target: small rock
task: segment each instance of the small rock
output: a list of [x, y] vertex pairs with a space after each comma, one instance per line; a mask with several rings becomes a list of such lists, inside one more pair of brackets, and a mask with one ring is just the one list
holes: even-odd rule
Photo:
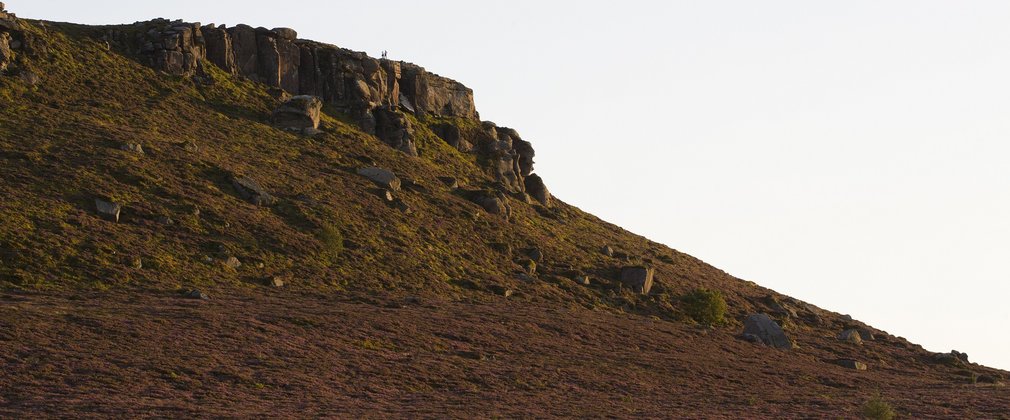
[[141, 257], [138, 256], [131, 259], [131, 266], [135, 269], [142, 269], [143, 267], [143, 263]]
[[121, 150], [137, 154], [144, 155], [145, 153], [143, 148], [140, 144], [128, 143], [121, 146]]
[[383, 199], [388, 202], [393, 202], [394, 200], [393, 192], [389, 190], [383, 190], [382, 195]]
[[613, 257], [614, 255], [614, 250], [608, 245], [604, 245], [601, 249], [601, 253], [606, 256], [609, 257]]
[[373, 182], [382, 187], [394, 191], [400, 191], [401, 185], [401, 180], [392, 172], [385, 169], [374, 167], [358, 168], [356, 173], [369, 179]]
[[865, 363], [850, 359], [838, 359], [835, 363], [840, 366], [847, 368], [856, 370], [863, 371], [867, 370], [867, 366]]
[[270, 279], [269, 284], [270, 286], [278, 288], [283, 287], [285, 286], [285, 282], [282, 277], [276, 276], [275, 276]]
[[238, 194], [244, 199], [257, 206], [269, 206], [276, 203], [276, 199], [271, 195], [254, 180], [248, 177], [233, 177], [232, 184]]
[[543, 252], [538, 248], [530, 248], [527, 253], [530, 259], [537, 263], [542, 263], [544, 259]]
[[438, 179], [445, 185], [450, 189], [455, 189], [459, 188], [459, 184], [457, 179], [453, 177], [439, 177]]
[[170, 225], [174, 224], [174, 221], [170, 217], [165, 215], [161, 215], [156, 218], [156, 221], [161, 224], [166, 225]]
[[786, 349], [792, 348], [792, 342], [785, 334], [780, 326], [766, 314], [761, 313], [749, 315], [744, 322], [744, 330], [741, 336], [752, 335], [756, 336], [761, 343], [777, 348]]
[[591, 283], [590, 277], [588, 276], [582, 275], [584, 276], [578, 276], [574, 279], [577, 283], [585, 286], [589, 286]]
[[110, 202], [100, 199], [95, 199], [96, 209], [99, 214], [109, 220], [118, 223], [122, 207], [120, 204]]
[[307, 137], [314, 137], [322, 133], [323, 133], [323, 131], [313, 127], [307, 127], [303, 129], [302, 130], [302, 135], [303, 135]]
[[406, 203], [399, 199], [396, 199], [393, 204], [399, 210], [405, 214], [412, 214], [413, 212], [411, 208]]
[[228, 267], [234, 269], [240, 268], [242, 264], [239, 259], [233, 256], [231, 256], [227, 258], [227, 260], [223, 263]]
[[622, 268], [620, 279], [623, 284], [631, 288], [637, 293], [642, 294], [648, 294], [653, 284], [653, 279], [655, 270], [653, 268], [641, 266], [630, 266]]
[[209, 296], [197, 289], [191, 289], [184, 292], [184, 296], [188, 298], [194, 299], [209, 300]]
[[512, 296], [513, 295], [513, 291], [510, 289], [506, 289], [502, 292], [502, 296], [507, 298]]
[[491, 248], [498, 252], [508, 255], [512, 255], [512, 248], [510, 244], [500, 242], [490, 243]]
[[839, 334], [837, 338], [842, 341], [851, 342], [849, 343], [860, 345], [862, 344], [862, 340], [861, 336], [857, 330], [853, 329], [849, 329], [844, 331]]

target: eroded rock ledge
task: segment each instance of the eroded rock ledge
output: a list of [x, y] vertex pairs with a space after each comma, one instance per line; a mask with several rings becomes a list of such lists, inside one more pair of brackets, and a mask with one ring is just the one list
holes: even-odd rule
[[[489, 167], [505, 191], [524, 194], [527, 188], [525, 180], [532, 172], [534, 151], [530, 143], [521, 139], [515, 130], [480, 121], [474, 103], [472, 90], [457, 81], [434, 74], [415, 64], [371, 57], [366, 54], [323, 43], [298, 38], [295, 30], [287, 28], [256, 28], [246, 25], [227, 26], [158, 19], [151, 21], [103, 28], [102, 36], [112, 47], [137, 57], [147, 65], [171, 75], [188, 76], [209, 81], [206, 66], [210, 63], [230, 74], [242, 76], [293, 95], [314, 95], [334, 109], [351, 117], [365, 131], [376, 136], [390, 146], [407, 154], [416, 156], [417, 150], [413, 143], [414, 129], [403, 113], [443, 120], [432, 125], [432, 129], [443, 139], [464, 153], [477, 153], [488, 157]], [[549, 195], [539, 181], [535, 198], [546, 206], [549, 202]]]

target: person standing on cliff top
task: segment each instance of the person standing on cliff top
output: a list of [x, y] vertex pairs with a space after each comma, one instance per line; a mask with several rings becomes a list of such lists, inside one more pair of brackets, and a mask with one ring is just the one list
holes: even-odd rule
[[381, 54], [381, 57], [386, 60], [388, 53], [386, 50], [383, 50]]

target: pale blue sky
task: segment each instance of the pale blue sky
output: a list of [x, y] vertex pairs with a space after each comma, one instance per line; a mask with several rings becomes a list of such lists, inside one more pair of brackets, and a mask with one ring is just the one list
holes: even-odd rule
[[529, 1], [474, 2], [470, 1], [176, 1], [168, 2], [7, 0], [8, 8], [24, 17], [90, 23], [125, 23], [159, 17], [218, 23], [292, 27], [307, 38], [414, 62], [473, 87], [481, 117], [518, 129], [537, 149], [537, 170], [557, 196], [607, 220], [701, 258], [737, 276], [857, 318], [940, 352], [958, 348], [980, 362], [1010, 370], [1010, 304], [1010, 2], [996, 1], [581, 1], [577, 5]]

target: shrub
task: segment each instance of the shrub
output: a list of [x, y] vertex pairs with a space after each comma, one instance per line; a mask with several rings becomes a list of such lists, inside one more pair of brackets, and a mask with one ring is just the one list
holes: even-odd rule
[[890, 420], [895, 418], [895, 412], [891, 406], [878, 395], [875, 395], [864, 404], [862, 408], [862, 413], [865, 418], [877, 420]]
[[716, 290], [710, 290], [703, 288], [698, 288], [689, 293], [682, 298], [685, 305], [685, 310], [688, 316], [697, 322], [704, 325], [713, 325], [722, 323], [727, 309], [727, 305], [720, 291]]
[[322, 244], [322, 254], [331, 261], [335, 260], [344, 250], [343, 240], [343, 236], [339, 229], [334, 226], [329, 224], [325, 224], [320, 229], [317, 235]]

